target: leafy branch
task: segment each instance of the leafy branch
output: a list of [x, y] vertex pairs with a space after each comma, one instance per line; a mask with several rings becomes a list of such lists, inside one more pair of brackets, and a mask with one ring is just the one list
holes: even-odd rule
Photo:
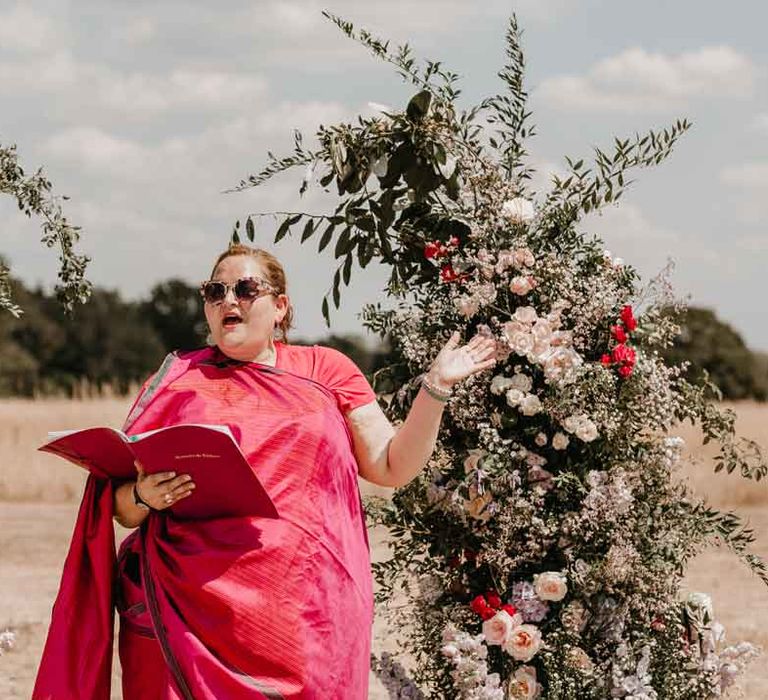
[[[0, 194], [7, 194], [15, 198], [19, 208], [27, 217], [38, 216], [42, 221], [42, 241], [49, 249], [58, 245], [60, 265], [58, 275], [59, 283], [56, 287], [57, 297], [67, 312], [71, 312], [77, 303], [84, 303], [90, 295], [91, 285], [85, 278], [85, 271], [89, 257], [75, 253], [75, 245], [79, 239], [80, 227], [70, 224], [64, 215], [60, 202], [68, 197], [55, 197], [52, 193], [52, 185], [39, 168], [33, 175], [27, 176], [19, 164], [15, 145], [4, 147], [0, 144]], [[10, 285], [10, 269], [0, 261], [0, 308], [8, 311], [18, 317], [23, 311], [13, 302]]]

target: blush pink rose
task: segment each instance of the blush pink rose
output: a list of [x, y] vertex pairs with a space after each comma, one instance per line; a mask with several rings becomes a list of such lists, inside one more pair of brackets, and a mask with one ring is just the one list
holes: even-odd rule
[[533, 625], [527, 624], [523, 624], [516, 627], [512, 632], [507, 640], [501, 647], [515, 659], [519, 661], [526, 662], [530, 660], [534, 657], [541, 647], [542, 640], [540, 630]]
[[505, 610], [499, 610], [492, 618], [487, 620], [483, 623], [482, 630], [484, 636], [487, 644], [492, 645], [502, 645], [508, 640], [514, 629], [522, 623], [522, 616], [518, 613], [511, 617]]

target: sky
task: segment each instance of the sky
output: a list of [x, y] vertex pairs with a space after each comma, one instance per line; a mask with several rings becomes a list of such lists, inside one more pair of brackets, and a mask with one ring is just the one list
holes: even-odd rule
[[[301, 129], [309, 146], [317, 126], [372, 114], [371, 102], [402, 108], [415, 90], [320, 15], [324, 8], [397, 43], [409, 42], [418, 57], [441, 61], [460, 76], [465, 108], [502, 89], [496, 74], [503, 63], [505, 22], [514, 10], [524, 30], [528, 88], [538, 134], [528, 143], [531, 160], [542, 178], [564, 167], [564, 156], [588, 157], [593, 147], [610, 147], [612, 140], [688, 118], [695, 124], [668, 161], [655, 170], [641, 171], [619, 206], [583, 219], [582, 229], [602, 236], [609, 250], [651, 277], [673, 258], [675, 291], [693, 304], [711, 307], [755, 349], [768, 350], [768, 280], [768, 45], [764, 38], [768, 6], [758, 0], [736, 0], [727, 6], [710, 1], [546, 0], [497, 1], [421, 0], [206, 2], [0, 1], [0, 144], [16, 144], [27, 171], [43, 165], [57, 192], [68, 195], [66, 214], [83, 228], [81, 250], [92, 257], [88, 275], [95, 284], [117, 289], [129, 300], [146, 296], [154, 283], [176, 276], [194, 284], [208, 276], [213, 258], [227, 245], [233, 222], [251, 213], [286, 210], [327, 211], [330, 203], [315, 186], [300, 200], [298, 190], [303, 173], [297, 169], [265, 187], [234, 194], [222, 193], [265, 164], [267, 150], [290, 153], [293, 128]], [[286, 267], [289, 293], [296, 309], [296, 336], [316, 339], [326, 333], [319, 305], [332, 280], [333, 259], [294, 239], [271, 245], [276, 224], [266, 218], [257, 229], [257, 242], [274, 251]], [[29, 284], [50, 287], [56, 274], [57, 256], [39, 243], [39, 228], [16, 212], [14, 201], [0, 198], [0, 253], [10, 258], [13, 273]], [[382, 300], [386, 271], [368, 268], [343, 292], [341, 309], [331, 314], [333, 333], [361, 332], [357, 314], [364, 303]]]

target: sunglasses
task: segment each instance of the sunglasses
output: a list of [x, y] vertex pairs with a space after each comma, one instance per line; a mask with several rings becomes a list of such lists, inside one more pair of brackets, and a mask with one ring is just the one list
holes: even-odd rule
[[223, 302], [229, 290], [233, 288], [235, 297], [242, 301], [250, 301], [267, 294], [276, 294], [277, 290], [270, 284], [262, 279], [254, 277], [244, 277], [231, 284], [227, 284], [223, 282], [210, 280], [200, 283], [200, 294], [207, 303], [216, 304]]

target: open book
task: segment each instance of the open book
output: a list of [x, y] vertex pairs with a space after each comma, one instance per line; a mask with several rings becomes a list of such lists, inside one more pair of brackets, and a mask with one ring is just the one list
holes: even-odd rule
[[240, 516], [278, 517], [276, 509], [227, 426], [194, 424], [180, 424], [129, 436], [114, 428], [100, 427], [49, 433], [47, 442], [37, 449], [57, 455], [86, 469], [97, 477], [121, 480], [135, 479], [137, 472], [133, 461], [138, 460], [148, 474], [170, 471], [191, 475], [197, 488], [191, 494], [166, 509], [178, 518], [189, 519]]

